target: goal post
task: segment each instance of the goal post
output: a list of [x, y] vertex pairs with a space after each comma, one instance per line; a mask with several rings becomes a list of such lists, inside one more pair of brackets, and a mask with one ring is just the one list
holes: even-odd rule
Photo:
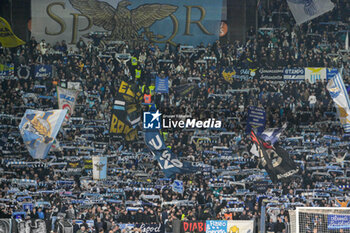
[[290, 221], [290, 233], [326, 233], [328, 232], [333, 233], [350, 233], [350, 208], [338, 207], [297, 207], [296, 210], [289, 211]]

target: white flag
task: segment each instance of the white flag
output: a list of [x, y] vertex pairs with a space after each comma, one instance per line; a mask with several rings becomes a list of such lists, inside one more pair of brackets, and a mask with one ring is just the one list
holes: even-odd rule
[[343, 126], [346, 133], [350, 133], [350, 102], [349, 97], [342, 78], [340, 74], [341, 73], [337, 73], [332, 79], [330, 79], [327, 85], [327, 90], [329, 91], [330, 95], [334, 102], [337, 110], [340, 121]]
[[96, 180], [102, 180], [107, 178], [107, 157], [94, 156], [92, 157], [93, 171], [93, 179]]
[[332, 10], [334, 8], [334, 4], [329, 0], [287, 0], [287, 2], [292, 13], [298, 25], [315, 18], [327, 12]]
[[57, 92], [59, 109], [67, 109], [68, 111], [65, 118], [64, 124], [69, 121], [70, 118], [74, 111], [75, 104], [79, 91], [67, 89], [65, 89], [61, 87], [57, 87]]

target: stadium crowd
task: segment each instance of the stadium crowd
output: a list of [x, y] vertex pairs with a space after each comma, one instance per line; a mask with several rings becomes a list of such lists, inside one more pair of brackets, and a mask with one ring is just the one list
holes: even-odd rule
[[[223, 44], [218, 41], [211, 45], [202, 45], [187, 51], [178, 46], [167, 44], [163, 48], [149, 42], [132, 47], [128, 42], [113, 44], [101, 44], [95, 40], [87, 42], [81, 39], [75, 46], [68, 46], [64, 40], [51, 45], [42, 40], [31, 39], [24, 45], [15, 49], [0, 49], [0, 64], [14, 63], [16, 78], [0, 80], [1, 138], [1, 164], [0, 219], [10, 218], [34, 221], [38, 219], [45, 221], [47, 232], [59, 232], [59, 221], [70, 220], [76, 233], [91, 232], [134, 232], [122, 224], [161, 224], [165, 232], [172, 232], [174, 220], [201, 221], [212, 219], [255, 220], [257, 230], [263, 218], [268, 232], [287, 232], [290, 217], [287, 211], [297, 206], [347, 206], [349, 199], [347, 191], [350, 187], [348, 169], [349, 134], [345, 134], [338, 120], [332, 101], [326, 88], [326, 81], [316, 83], [285, 81], [268, 81], [258, 77], [259, 68], [274, 70], [286, 68], [317, 67], [343, 68], [343, 81], [349, 86], [349, 59], [337, 53], [344, 45], [338, 31], [349, 29], [349, 18], [346, 14], [350, 2], [338, 0], [336, 10], [301, 26], [292, 25], [290, 12], [282, 13], [287, 7], [285, 1], [270, 1], [270, 7], [264, 5], [260, 11], [259, 23], [261, 28], [257, 33], [252, 29], [247, 32], [247, 41]], [[184, 193], [176, 193], [171, 186], [173, 180], [166, 179], [146, 148], [141, 135], [135, 143], [109, 137], [109, 124], [113, 101], [122, 80], [126, 81], [145, 94], [152, 93], [152, 102], [168, 114], [184, 114], [203, 119], [213, 116], [224, 123], [221, 130], [190, 131], [178, 129], [169, 129], [165, 142], [180, 159], [190, 161], [201, 166], [202, 170], [193, 174], [178, 174], [176, 179], [184, 182]], [[39, 162], [33, 160], [28, 153], [19, 133], [18, 126], [26, 109], [57, 109], [56, 86], [66, 86], [69, 82], [78, 84], [77, 88], [81, 90], [71, 122], [57, 136], [58, 141], [46, 160]], [[302, 169], [302, 173], [285, 182], [273, 185], [259, 165], [259, 160], [250, 153], [252, 143], [245, 130], [249, 105], [263, 107], [266, 112], [266, 128], [287, 126], [278, 143], [287, 150]], [[93, 181], [91, 177], [91, 155], [101, 153], [108, 156], [108, 174], [110, 178], [106, 181]], [[230, 67], [241, 69], [257, 69], [257, 75], [246, 79], [225, 79], [222, 74]], [[154, 93], [155, 75], [169, 78], [169, 94]], [[34, 65], [52, 65], [52, 78], [33, 78]], [[177, 95], [176, 87], [187, 84], [190, 77], [199, 77], [192, 82], [195, 87], [188, 95]], [[19, 77], [19, 67], [29, 67], [30, 77]], [[262, 216], [261, 205], [266, 205], [267, 217]], [[315, 193], [310, 197], [301, 194], [309, 192]], [[130, 57], [122, 57], [117, 54], [130, 54]], [[338, 22], [331, 24], [321, 24], [334, 20]], [[214, 150], [214, 146], [227, 148]], [[141, 74], [136, 76], [136, 70], [141, 70]], [[211, 138], [202, 141], [197, 138]]]

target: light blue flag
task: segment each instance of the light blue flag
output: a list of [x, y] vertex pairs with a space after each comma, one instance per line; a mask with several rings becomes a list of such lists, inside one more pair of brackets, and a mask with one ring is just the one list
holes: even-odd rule
[[327, 90], [329, 91], [330, 95], [334, 102], [335, 106], [337, 110], [339, 119], [344, 128], [345, 133], [350, 133], [350, 100], [347, 91], [340, 73], [338, 73], [331, 79], [330, 79], [327, 85]]
[[62, 124], [64, 120], [67, 110], [59, 110], [41, 111], [28, 109], [25, 113], [19, 126], [20, 132], [30, 154], [34, 159], [44, 159], [47, 155]]
[[295, 19], [297, 24], [299, 25], [305, 22], [313, 19], [327, 12], [332, 10], [334, 8], [334, 4], [329, 0], [287, 0], [288, 5]]
[[92, 157], [93, 163], [93, 179], [96, 180], [102, 180], [107, 178], [107, 157], [94, 156]]

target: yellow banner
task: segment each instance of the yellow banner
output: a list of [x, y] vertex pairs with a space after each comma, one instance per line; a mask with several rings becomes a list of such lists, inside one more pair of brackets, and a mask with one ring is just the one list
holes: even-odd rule
[[6, 20], [4, 18], [0, 17], [0, 42], [3, 47], [16, 47], [25, 44], [25, 42], [18, 38], [13, 32], [10, 26]]

